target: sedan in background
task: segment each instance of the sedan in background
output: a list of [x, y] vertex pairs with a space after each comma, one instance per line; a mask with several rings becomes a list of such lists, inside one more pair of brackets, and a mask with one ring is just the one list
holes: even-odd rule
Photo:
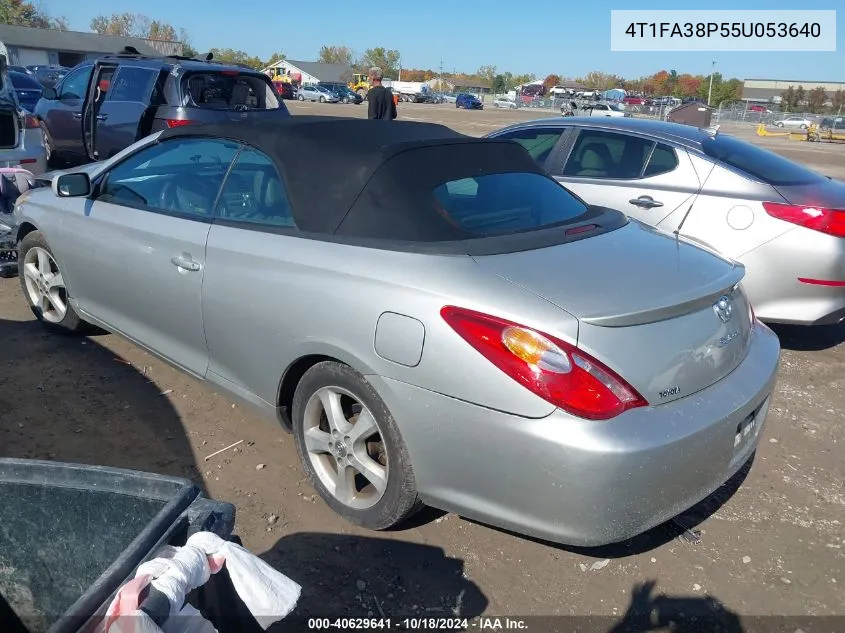
[[297, 99], [300, 101], [307, 101], [325, 103], [338, 103], [340, 99], [337, 94], [325, 87], [317, 85], [302, 85], [297, 92]]
[[506, 97], [497, 97], [493, 102], [494, 107], [498, 108], [511, 109], [515, 109], [519, 107], [516, 101], [513, 100]]
[[364, 100], [363, 96], [354, 91], [347, 85], [342, 83], [328, 82], [321, 82], [318, 85], [328, 89], [336, 95], [341, 103], [348, 104], [361, 104]]
[[625, 110], [622, 106], [612, 103], [594, 103], [583, 106], [581, 110], [587, 113], [587, 116], [596, 117], [631, 117], [631, 114]]
[[802, 116], [788, 116], [788, 117], [775, 121], [773, 125], [783, 128], [789, 128], [808, 129], [813, 123], [813, 121], [806, 117]]
[[524, 145], [540, 164], [564, 186], [590, 203], [614, 208], [654, 227], [699, 241], [744, 264], [748, 271], [744, 284], [760, 320], [805, 325], [835, 324], [845, 319], [845, 185], [755, 145], [721, 133], [673, 123], [635, 119], [604, 119], [560, 118], [520, 123], [490, 135], [495, 138], [510, 138]]
[[467, 93], [461, 93], [457, 95], [455, 103], [456, 108], [471, 109], [483, 110], [483, 103], [477, 96]]
[[[535, 537], [579, 545], [616, 543], [666, 521], [713, 493], [751, 461], [766, 423], [780, 355], [778, 338], [755, 320], [742, 285], [744, 267], [681, 238], [670, 237], [610, 209], [587, 204], [555, 183], [519, 144], [460, 135], [445, 126], [402, 121], [389, 124], [348, 117], [294, 116], [268, 126], [252, 119], [211, 127], [180, 126], [151, 136], [88, 171], [59, 173], [48, 187], [30, 190], [15, 207], [22, 295], [38, 319], [53, 330], [83, 332], [91, 324], [119, 334], [291, 429], [304, 474], [328, 505], [347, 520], [372, 529], [389, 529], [427, 504]], [[509, 458], [519, 463], [502, 475], [502, 463]]]
[[29, 112], [34, 112], [35, 107], [42, 95], [43, 89], [42, 85], [31, 75], [13, 71], [9, 71], [9, 77], [11, 82], [19, 103], [23, 108]]

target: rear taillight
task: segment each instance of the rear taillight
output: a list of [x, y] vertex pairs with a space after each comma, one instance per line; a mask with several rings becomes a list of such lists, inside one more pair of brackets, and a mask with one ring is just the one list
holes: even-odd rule
[[189, 120], [176, 120], [170, 119], [165, 121], [168, 128], [174, 128], [182, 126], [191, 124], [193, 122]]
[[610, 369], [576, 347], [533, 329], [489, 315], [453, 306], [441, 308], [441, 317], [465, 340], [498, 368], [536, 395], [564, 410], [579, 417], [594, 420], [605, 420], [615, 417], [627, 410], [649, 404], [638, 392]]
[[24, 118], [24, 125], [25, 129], [37, 129], [41, 126], [38, 118], [31, 114], [27, 114]]
[[771, 216], [803, 227], [838, 237], [845, 237], [845, 210], [806, 206], [801, 206], [769, 202], [764, 202], [763, 205], [767, 213]]

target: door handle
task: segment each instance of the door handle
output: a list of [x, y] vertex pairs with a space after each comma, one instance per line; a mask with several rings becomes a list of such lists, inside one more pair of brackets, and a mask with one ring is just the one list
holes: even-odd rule
[[190, 255], [179, 255], [171, 258], [171, 263], [178, 268], [189, 271], [195, 272], [201, 270], [201, 264], [190, 259]]
[[82, 118], [82, 114], [77, 112], [73, 112], [75, 113], [72, 113], [72, 118], [76, 119], [80, 119]]
[[634, 199], [629, 200], [629, 203], [640, 208], [649, 209], [663, 206], [663, 203], [655, 200], [650, 196], [641, 196]]
[[109, 117], [106, 115], [97, 115], [96, 117], [97, 121], [104, 121]]

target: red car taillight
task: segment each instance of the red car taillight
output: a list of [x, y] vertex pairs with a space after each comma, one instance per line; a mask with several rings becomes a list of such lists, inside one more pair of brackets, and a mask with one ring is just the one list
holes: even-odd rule
[[24, 125], [25, 129], [37, 129], [41, 126], [38, 118], [31, 114], [27, 114], [24, 118]]
[[645, 399], [631, 386], [606, 366], [574, 346], [527, 327], [485, 314], [452, 306], [445, 306], [441, 311], [441, 316], [458, 334], [498, 368], [538, 396], [560, 408], [579, 417], [594, 420], [608, 420], [632, 408], [647, 406]]
[[769, 202], [763, 202], [764, 209], [770, 216], [813, 230], [837, 237], [845, 237], [845, 210], [793, 205]]
[[174, 120], [166, 120], [166, 124], [168, 128], [173, 128], [191, 124], [193, 122], [189, 120]]

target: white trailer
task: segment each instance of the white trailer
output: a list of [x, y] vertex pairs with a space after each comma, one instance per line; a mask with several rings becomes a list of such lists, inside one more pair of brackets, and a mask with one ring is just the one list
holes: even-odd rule
[[424, 82], [410, 82], [384, 79], [383, 85], [392, 90], [393, 93], [399, 95], [400, 100], [406, 102], [424, 102], [431, 98], [432, 94], [432, 90], [428, 84]]

